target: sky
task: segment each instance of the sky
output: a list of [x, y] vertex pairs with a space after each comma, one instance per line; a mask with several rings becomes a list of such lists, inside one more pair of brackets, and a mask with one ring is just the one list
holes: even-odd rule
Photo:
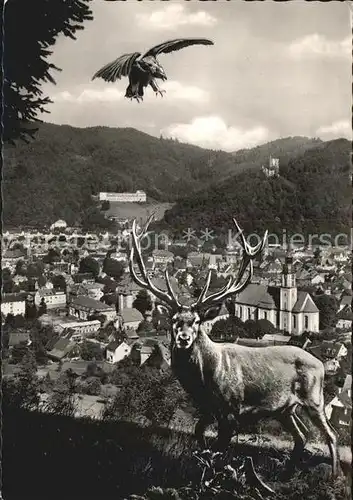
[[[46, 121], [80, 127], [100, 126], [119, 127], [132, 127], [155, 136], [172, 137], [181, 141], [209, 148], [230, 151], [252, 147], [281, 137], [296, 136], [320, 137], [323, 141], [339, 137], [351, 138], [351, 105], [352, 97], [351, 74], [352, 40], [349, 7], [342, 2], [308, 2], [297, 0], [281, 3], [267, 0], [263, 2], [174, 0], [115, 1], [93, 0], [91, 4], [95, 20], [87, 22], [75, 41], [65, 37], [59, 37], [50, 60], [63, 70], [55, 75], [56, 85], [46, 84], [42, 87], [54, 102], [48, 108], [51, 114], [42, 116]], [[91, 80], [94, 73], [103, 66], [123, 54], [137, 51], [142, 52], [168, 39], [203, 37], [213, 40], [214, 46], [195, 46], [158, 57], [168, 76], [167, 82], [160, 82], [160, 87], [166, 91], [164, 97], [156, 97], [151, 88], [146, 89], [143, 103], [132, 102], [123, 96], [129, 81], [125, 78], [114, 83], [107, 83], [100, 79]]]

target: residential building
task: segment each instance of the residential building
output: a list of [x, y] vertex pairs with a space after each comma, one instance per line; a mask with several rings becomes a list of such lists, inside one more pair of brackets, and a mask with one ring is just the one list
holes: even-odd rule
[[86, 296], [78, 296], [71, 299], [68, 308], [69, 315], [80, 319], [86, 321], [91, 315], [95, 314], [104, 315], [108, 321], [114, 320], [116, 316], [116, 311], [115, 307], [109, 306], [102, 302], [98, 301]]
[[15, 331], [9, 333], [9, 347], [10, 349], [15, 346], [21, 344], [31, 345], [30, 335], [30, 331]]
[[70, 339], [62, 338], [55, 343], [54, 348], [47, 352], [47, 353], [50, 358], [54, 360], [62, 360], [70, 355], [79, 354], [79, 346], [74, 342]]
[[304, 335], [300, 336], [292, 336], [289, 341], [287, 345], [291, 345], [299, 347], [305, 350], [310, 346], [311, 342], [311, 340]]
[[289, 336], [286, 336], [278, 334], [264, 334], [261, 340], [269, 345], [284, 345], [289, 344], [290, 338]]
[[6, 317], [9, 313], [15, 316], [18, 315], [25, 316], [26, 307], [25, 294], [18, 293], [20, 294], [3, 294], [1, 298], [1, 313]]
[[352, 295], [345, 295], [341, 298], [339, 306], [338, 313], [342, 311], [344, 309], [348, 307], [352, 308]]
[[352, 329], [352, 323], [353, 315], [351, 306], [345, 306], [347, 307], [343, 309], [338, 313], [337, 318], [338, 320], [336, 324], [336, 328], [341, 330], [345, 330]]
[[43, 288], [39, 290], [35, 293], [34, 301], [38, 308], [43, 298], [48, 310], [49, 309], [57, 309], [66, 307], [66, 293], [63, 291], [56, 290], [49, 288]]
[[330, 403], [326, 405], [325, 410], [326, 416], [335, 427], [346, 426], [350, 426], [352, 422], [352, 394], [351, 390], [352, 386], [352, 374], [347, 374], [343, 387], [338, 389], [338, 394]]
[[155, 265], [166, 265], [169, 263], [173, 262], [174, 258], [174, 254], [171, 252], [167, 250], [161, 249], [156, 249], [152, 251], [152, 255], [153, 261]]
[[139, 325], [144, 318], [140, 311], [134, 308], [126, 308], [128, 309], [123, 309], [119, 311], [120, 328], [132, 329], [136, 331]]
[[57, 326], [58, 331], [64, 332], [65, 331], [70, 330], [76, 334], [79, 334], [83, 336], [90, 334], [95, 333], [100, 329], [101, 325], [100, 320], [92, 320], [88, 321], [84, 321], [76, 322], [71, 321], [62, 323]]
[[114, 340], [108, 344], [106, 351], [106, 358], [107, 362], [112, 363], [116, 363], [120, 361], [129, 355], [131, 351], [131, 347], [125, 342], [124, 341]]
[[2, 269], [8, 268], [11, 272], [14, 272], [16, 267], [17, 262], [21, 260], [25, 260], [27, 258], [27, 254], [22, 251], [23, 250], [18, 249], [14, 249], [14, 250], [9, 249], [4, 251], [3, 255], [1, 257], [1, 265]]
[[348, 351], [346, 346], [342, 343], [333, 341], [323, 341], [321, 344], [321, 355], [323, 359], [335, 359], [339, 360], [347, 355]]
[[235, 298], [235, 314], [244, 322], [249, 319], [257, 320], [262, 319], [268, 319], [275, 327], [292, 335], [301, 335], [304, 331], [319, 332], [319, 311], [309, 293], [297, 290], [295, 274], [292, 269], [292, 258], [287, 256], [283, 267], [280, 286], [269, 286], [265, 285], [251, 284]]

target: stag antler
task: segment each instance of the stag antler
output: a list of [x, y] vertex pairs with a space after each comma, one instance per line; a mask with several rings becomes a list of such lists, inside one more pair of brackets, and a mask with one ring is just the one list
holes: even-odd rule
[[[257, 245], [253, 247], [248, 244], [244, 236], [243, 231], [239, 226], [236, 220], [233, 217], [233, 221], [241, 238], [241, 244], [243, 251], [243, 258], [237, 277], [234, 279], [230, 276], [226, 285], [220, 290], [206, 297], [209, 287], [211, 279], [212, 271], [209, 271], [205, 284], [198, 299], [191, 307], [193, 309], [202, 309], [211, 305], [215, 305], [233, 295], [240, 292], [247, 287], [251, 280], [253, 275], [253, 261], [257, 255], [261, 253], [266, 243], [268, 231], [266, 231], [263, 239]], [[241, 281], [249, 264], [248, 276], [242, 283]]]
[[[165, 276], [167, 288], [167, 293], [161, 290], [153, 284], [147, 272], [142, 256], [140, 242], [146, 235], [149, 225], [156, 215], [153, 213], [148, 219], [140, 235], [137, 235], [136, 230], [136, 218], [133, 222], [132, 229], [132, 244], [129, 262], [129, 266], [130, 272], [134, 280], [139, 286], [152, 292], [159, 300], [168, 305], [174, 310], [183, 309], [177, 298], [171, 286], [168, 270], [165, 271]], [[143, 279], [139, 278], [136, 273], [133, 264], [135, 252], [136, 254], [137, 263]]]

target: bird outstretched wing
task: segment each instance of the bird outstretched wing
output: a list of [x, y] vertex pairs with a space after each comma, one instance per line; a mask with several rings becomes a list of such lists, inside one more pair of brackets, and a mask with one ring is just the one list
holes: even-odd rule
[[95, 73], [91, 80], [93, 80], [96, 78], [101, 78], [108, 82], [113, 82], [122, 77], [128, 76], [134, 63], [141, 54], [142, 53], [136, 52], [135, 53], [125, 54], [121, 56], [115, 60], [107, 64]]
[[162, 53], [168, 53], [179, 50], [186, 47], [194, 45], [211, 45], [215, 44], [210, 40], [201, 38], [187, 38], [189, 39], [183, 38], [185, 39], [176, 39], [164, 42], [148, 50], [142, 57], [143, 58], [150, 56], [156, 56]]

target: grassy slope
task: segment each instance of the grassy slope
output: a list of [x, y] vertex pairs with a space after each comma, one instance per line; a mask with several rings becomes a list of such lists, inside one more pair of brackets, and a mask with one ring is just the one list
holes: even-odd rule
[[[48, 497], [49, 491], [51, 500], [64, 498], [68, 500], [101, 498], [105, 500], [122, 499], [132, 493], [141, 493], [152, 485], [160, 485], [166, 487], [179, 487], [197, 479], [200, 473], [191, 457], [195, 444], [189, 434], [168, 430], [147, 428], [142, 430], [136, 425], [122, 422], [110, 423], [33, 413], [20, 410], [12, 410], [8, 415], [5, 410], [3, 418], [4, 431], [3, 438], [3, 493], [6, 500], [21, 500], [27, 498], [43, 499]], [[303, 491], [303, 498], [323, 499], [331, 497], [313, 493], [313, 482], [325, 483], [321, 477], [316, 479], [314, 466], [324, 460], [318, 455], [306, 457], [303, 464], [302, 478], [282, 483], [278, 478], [282, 468], [275, 459], [284, 460], [283, 451], [276, 450], [275, 446], [264, 448], [247, 444], [240, 444], [237, 448], [236, 454], [252, 455], [254, 459], [255, 468], [278, 493], [277, 499], [297, 498], [298, 484]]]

